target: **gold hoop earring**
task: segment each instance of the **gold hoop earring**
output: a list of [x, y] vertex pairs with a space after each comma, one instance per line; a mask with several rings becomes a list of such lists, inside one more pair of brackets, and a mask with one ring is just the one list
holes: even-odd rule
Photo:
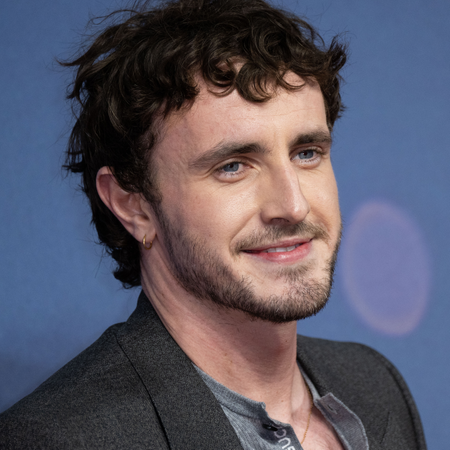
[[150, 250], [152, 247], [152, 241], [150, 241], [149, 246], [146, 246], [146, 236], [145, 234], [142, 240], [142, 243], [144, 247], [146, 250]]

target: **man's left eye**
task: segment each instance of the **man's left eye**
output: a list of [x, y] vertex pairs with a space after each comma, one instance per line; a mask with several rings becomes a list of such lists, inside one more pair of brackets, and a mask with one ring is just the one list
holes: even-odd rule
[[223, 172], [232, 173], [239, 171], [240, 165], [242, 163], [236, 162], [232, 162], [223, 166], [222, 169]]
[[299, 159], [303, 159], [306, 160], [314, 158], [316, 155], [316, 154], [315, 150], [311, 150], [305, 150], [301, 152], [298, 153]]

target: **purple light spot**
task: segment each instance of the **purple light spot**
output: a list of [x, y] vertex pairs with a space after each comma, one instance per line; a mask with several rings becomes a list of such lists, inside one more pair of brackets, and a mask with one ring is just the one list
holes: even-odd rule
[[424, 314], [429, 298], [430, 276], [431, 276], [430, 261], [424, 238], [419, 228], [407, 213], [384, 201], [372, 201], [363, 204], [350, 221], [345, 232], [345, 237], [343, 241], [341, 257], [343, 280], [349, 301], [363, 321], [376, 330], [391, 335], [401, 335], [411, 332], [419, 323]]

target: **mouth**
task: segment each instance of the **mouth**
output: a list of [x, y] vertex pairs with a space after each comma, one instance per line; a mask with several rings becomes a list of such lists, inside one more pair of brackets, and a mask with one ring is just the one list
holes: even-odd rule
[[281, 242], [267, 245], [256, 248], [246, 249], [241, 250], [244, 252], [253, 254], [258, 253], [287, 253], [293, 251], [299, 247], [309, 243], [313, 240], [311, 239], [304, 239], [300, 240], [296, 239], [298, 240], [287, 242]]
[[300, 246], [300, 245], [304, 245], [299, 243], [300, 244], [296, 244], [286, 247], [272, 247], [265, 250], [244, 250], [245, 252], [250, 253], [277, 253], [290, 252], [294, 250]]
[[313, 238], [305, 239], [297, 239], [299, 238], [286, 241], [274, 243], [255, 248], [243, 249], [242, 252], [261, 261], [289, 264], [298, 262], [306, 258], [310, 253], [312, 246]]

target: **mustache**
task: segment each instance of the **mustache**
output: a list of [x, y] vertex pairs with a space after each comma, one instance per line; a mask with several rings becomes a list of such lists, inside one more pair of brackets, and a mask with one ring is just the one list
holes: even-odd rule
[[247, 237], [240, 240], [236, 243], [234, 250], [236, 254], [243, 250], [251, 248], [260, 247], [271, 244], [280, 239], [296, 237], [303, 239], [308, 238], [320, 239], [328, 242], [331, 238], [323, 225], [315, 224], [305, 220], [305, 221], [296, 224], [288, 225], [268, 225], [261, 230], [255, 231]]

